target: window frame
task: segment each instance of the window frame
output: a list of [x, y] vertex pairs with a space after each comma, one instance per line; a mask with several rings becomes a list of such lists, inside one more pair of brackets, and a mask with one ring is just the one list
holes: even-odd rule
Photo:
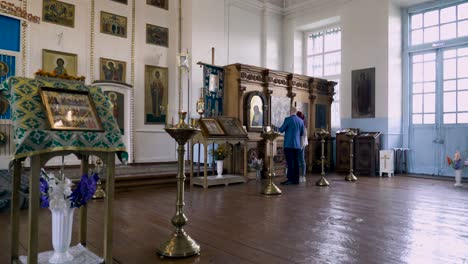
[[322, 76], [312, 76], [317, 77], [331, 79], [339, 79], [342, 73], [341, 68], [342, 62], [340, 58], [340, 73], [331, 75], [325, 75], [325, 55], [335, 53], [339, 51], [342, 58], [342, 35], [339, 41], [341, 41], [340, 45], [340, 49], [329, 51], [325, 51], [325, 34], [323, 34], [323, 49], [321, 53], [312, 55], [308, 55], [308, 40], [309, 36], [315, 33], [322, 32], [336, 28], [339, 28], [342, 34], [342, 27], [338, 24], [331, 24], [326, 26], [318, 28], [314, 28], [313, 30], [303, 31], [303, 43], [306, 45], [303, 45], [303, 71], [305, 75], [309, 75], [308, 62], [307, 64], [308, 59], [317, 56], [322, 56]]
[[[303, 32], [303, 69], [303, 74], [309, 76], [309, 71], [307, 62], [309, 58], [316, 56], [322, 55], [322, 76], [311, 76], [314, 77], [324, 78], [331, 81], [338, 80], [338, 84], [341, 90], [342, 64], [342, 56], [343, 52], [342, 41], [342, 35], [343, 31], [342, 26], [338, 23], [334, 23], [321, 27], [319, 27], [309, 30]], [[312, 55], [312, 54], [308, 55], [308, 40], [309, 36], [315, 33], [321, 32], [325, 32], [327, 30], [333, 29], [335, 28], [339, 28], [341, 33], [340, 44], [340, 49], [331, 51], [325, 52], [325, 45], [323, 45], [323, 49], [321, 53]], [[325, 75], [325, 55], [338, 52], [340, 52], [340, 73], [332, 75]], [[341, 91], [338, 89], [338, 95], [333, 97], [334, 100], [332, 106], [335, 105], [338, 107], [338, 115], [339, 122], [336, 126], [332, 124], [332, 129], [341, 127], [341, 101], [338, 96], [341, 95]], [[325, 44], [325, 34], [323, 34], [323, 44]], [[333, 114], [332, 108], [330, 115], [333, 120], [332, 114]]]
[[[429, 43], [424, 43], [417, 45], [410, 45], [411, 41], [411, 15], [418, 13], [422, 13], [434, 10], [437, 10], [465, 3], [468, 3], [468, 0], [444, 0], [442, 3], [438, 2], [429, 2], [405, 9], [402, 11], [403, 29], [403, 84], [404, 89], [403, 122], [404, 142], [408, 142], [408, 134], [411, 126], [423, 127], [424, 126], [433, 126], [439, 124], [445, 127], [468, 127], [468, 123], [454, 123], [444, 124], [443, 119], [444, 112], [443, 105], [443, 98], [441, 99], [436, 97], [436, 124], [413, 124], [412, 119], [412, 97], [413, 92], [412, 81], [412, 62], [411, 55], [426, 52], [433, 50], [438, 54], [438, 51], [451, 48], [460, 48], [468, 45], [468, 36], [461, 37]], [[443, 80], [443, 67], [438, 63], [436, 58], [436, 96], [443, 95], [443, 88], [440, 84]], [[465, 21], [466, 19], [455, 21]], [[440, 23], [440, 15], [439, 20]], [[439, 35], [440, 38], [440, 30]]]

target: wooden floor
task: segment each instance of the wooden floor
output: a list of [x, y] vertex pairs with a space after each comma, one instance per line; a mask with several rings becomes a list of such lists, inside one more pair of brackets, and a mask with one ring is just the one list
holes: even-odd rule
[[[260, 186], [256, 181], [225, 187], [212, 187], [207, 190], [197, 187], [186, 191], [186, 214], [190, 220], [185, 230], [201, 245], [201, 256], [184, 259], [161, 259], [155, 254], [157, 246], [169, 238], [172, 229], [170, 220], [175, 210], [175, 188], [160, 188], [139, 190], [117, 193], [115, 203], [114, 263], [220, 263], [224, 264], [235, 263], [374, 263], [382, 264], [393, 263], [468, 263], [468, 187], [454, 188], [451, 182], [397, 176], [393, 178], [360, 178], [357, 183], [344, 182], [342, 176], [329, 177], [332, 186], [323, 188], [314, 186], [315, 177], [308, 177], [308, 183], [297, 186], [281, 186], [284, 195], [273, 197], [260, 196]], [[103, 201], [93, 201], [89, 206], [89, 249], [102, 255]], [[0, 217], [0, 263], [8, 263], [9, 242], [9, 213], [2, 213]], [[48, 210], [42, 209], [40, 224], [40, 251], [51, 250], [50, 217]], [[21, 253], [25, 255], [27, 211], [22, 211]], [[75, 230], [72, 244], [76, 244], [77, 235]], [[75, 221], [79, 213], [75, 212]]]

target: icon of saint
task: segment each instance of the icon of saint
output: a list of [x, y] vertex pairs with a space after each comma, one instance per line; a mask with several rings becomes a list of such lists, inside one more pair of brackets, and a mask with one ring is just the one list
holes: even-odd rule
[[258, 105], [255, 105], [254, 108], [254, 112], [251, 124], [251, 126], [263, 126], [263, 115], [261, 111], [260, 110]]
[[164, 87], [164, 86], [160, 78], [160, 73], [157, 69], [157, 71], [155, 71], [155, 78], [151, 84], [150, 85], [151, 96], [152, 102], [152, 112], [155, 117], [159, 117], [162, 113], [161, 112], [160, 106], [163, 105]]
[[54, 68], [54, 73], [60, 76], [61, 75], [66, 75], [67, 73], [67, 71], [64, 65], [65, 65], [65, 61], [61, 58], [58, 58], [56, 61], [57, 67]]

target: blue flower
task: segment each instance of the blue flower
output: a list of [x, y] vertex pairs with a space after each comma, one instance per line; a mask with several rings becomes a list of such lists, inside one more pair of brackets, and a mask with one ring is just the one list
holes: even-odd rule
[[40, 181], [40, 185], [41, 199], [40, 197], [41, 203], [41, 208], [48, 208], [49, 206], [48, 190], [49, 188], [48, 182], [43, 178], [41, 176]]
[[96, 190], [96, 186], [99, 179], [98, 175], [95, 173], [90, 177], [86, 174], [83, 175], [75, 190], [74, 190], [70, 196], [71, 206], [73, 208], [77, 208], [81, 206], [86, 204], [93, 196]]

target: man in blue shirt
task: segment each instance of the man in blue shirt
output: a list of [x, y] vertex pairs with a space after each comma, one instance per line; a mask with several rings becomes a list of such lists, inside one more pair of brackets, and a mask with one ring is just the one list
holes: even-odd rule
[[301, 147], [300, 139], [304, 132], [304, 124], [302, 120], [296, 115], [297, 111], [296, 107], [292, 107], [290, 111], [290, 116], [285, 119], [282, 125], [279, 130], [281, 133], [285, 132], [284, 141], [284, 151], [287, 163], [287, 176], [288, 180], [280, 184], [286, 185], [295, 184], [299, 184], [299, 162], [298, 157], [299, 151]]

